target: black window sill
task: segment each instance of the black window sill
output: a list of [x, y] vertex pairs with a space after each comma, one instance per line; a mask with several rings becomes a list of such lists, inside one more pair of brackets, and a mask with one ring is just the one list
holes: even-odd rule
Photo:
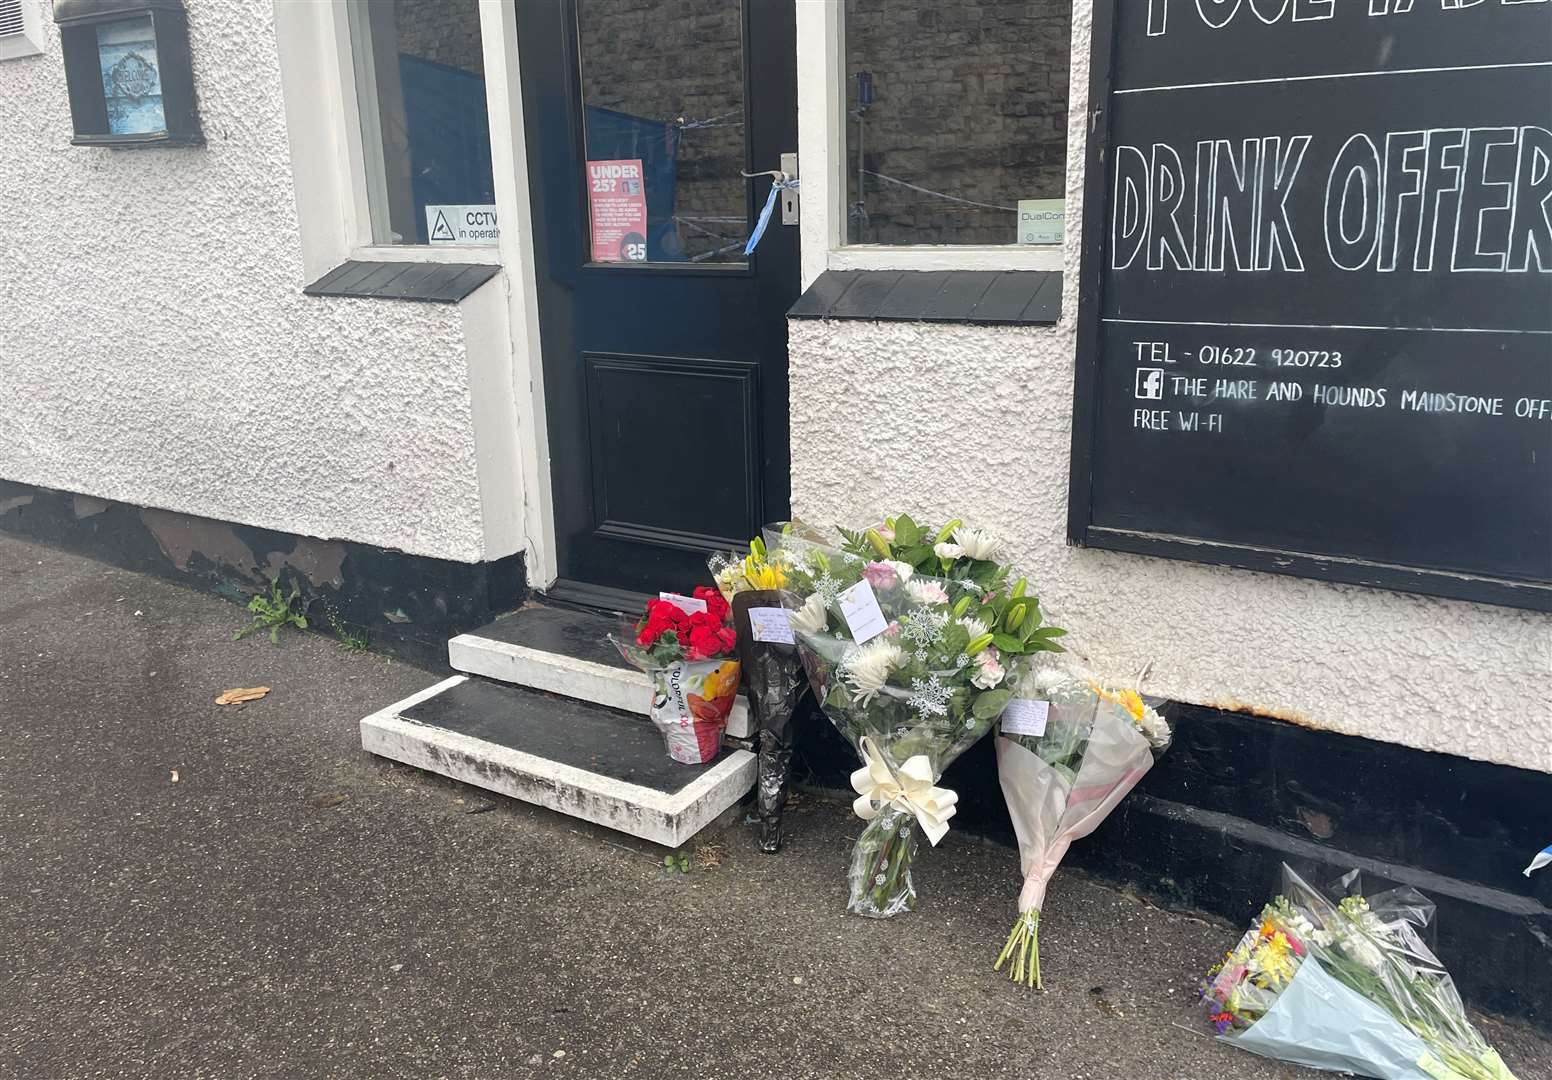
[[304, 295], [362, 297], [441, 303], [458, 303], [497, 274], [501, 269], [498, 265], [430, 262], [382, 262], [346, 261], [303, 289]]
[[995, 325], [1054, 325], [1061, 317], [1062, 273], [1055, 271], [929, 271], [857, 270], [823, 272], [788, 311], [788, 318], [938, 322]]

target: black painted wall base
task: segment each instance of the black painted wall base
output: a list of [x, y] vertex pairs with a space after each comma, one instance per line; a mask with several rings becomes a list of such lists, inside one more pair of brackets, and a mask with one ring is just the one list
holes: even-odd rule
[[[1552, 868], [1526, 879], [1522, 872], [1532, 855], [1552, 840], [1552, 774], [1475, 761], [1211, 708], [1174, 704], [1165, 709], [1176, 731], [1172, 748], [1095, 834], [1077, 842], [1063, 863], [1134, 888], [1161, 906], [1208, 911], [1245, 925], [1280, 888], [1281, 866], [1286, 861], [1313, 883], [1324, 886], [1357, 866], [1370, 892], [1396, 884], [1414, 885], [1438, 904], [1437, 951], [1470, 1004], [1552, 1029]], [[992, 739], [985, 739], [951, 766], [942, 782], [960, 794], [953, 828], [1016, 844], [998, 781]], [[800, 717], [795, 779], [846, 791], [855, 755], [823, 716], [809, 709]], [[1011, 865], [1005, 900], [1011, 912], [1018, 889], [1017, 865]], [[1050, 913], [1054, 924], [1082, 913]]]
[[[131, 570], [151, 573], [243, 603], [278, 577], [285, 593], [298, 586], [311, 628], [324, 633], [365, 633], [371, 647], [436, 670], [447, 666], [447, 638], [476, 627], [521, 604], [528, 593], [522, 552], [490, 563], [471, 564], [420, 556], [343, 540], [327, 540], [114, 502], [0, 479], [0, 532], [44, 543]], [[245, 615], [234, 612], [234, 628], [243, 624]]]

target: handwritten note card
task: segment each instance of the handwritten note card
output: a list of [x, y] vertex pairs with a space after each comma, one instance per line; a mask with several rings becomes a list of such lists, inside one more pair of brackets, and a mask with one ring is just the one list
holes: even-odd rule
[[865, 578], [839, 594], [837, 599], [843, 616], [855, 642], [860, 646], [885, 631], [887, 624], [870, 583]]
[[1006, 707], [1001, 717], [1001, 732], [1006, 735], [1022, 735], [1032, 737], [1044, 736], [1048, 721], [1050, 701], [1014, 698]]
[[751, 607], [748, 612], [752, 637], [754, 641], [788, 644], [795, 644], [794, 637], [786, 609], [771, 607]]
[[687, 615], [692, 615], [705, 612], [709, 609], [707, 603], [703, 600], [671, 592], [660, 592], [659, 598], [677, 607]]

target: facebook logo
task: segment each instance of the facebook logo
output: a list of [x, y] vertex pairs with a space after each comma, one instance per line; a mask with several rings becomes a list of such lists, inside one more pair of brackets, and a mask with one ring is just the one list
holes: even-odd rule
[[1136, 372], [1135, 397], [1139, 399], [1150, 400], [1160, 400], [1163, 396], [1164, 380], [1165, 374], [1162, 368], [1138, 368]]

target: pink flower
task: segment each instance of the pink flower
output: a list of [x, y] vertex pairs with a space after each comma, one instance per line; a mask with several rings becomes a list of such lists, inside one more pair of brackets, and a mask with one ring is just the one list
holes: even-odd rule
[[911, 598], [920, 604], [946, 605], [950, 601], [947, 593], [937, 582], [918, 578], [909, 582], [906, 587]]
[[899, 576], [893, 567], [885, 562], [874, 561], [867, 563], [862, 572], [862, 576], [875, 590], [882, 591], [894, 588], [899, 582]]
[[1211, 992], [1218, 1000], [1226, 1002], [1234, 987], [1238, 985], [1244, 978], [1247, 972], [1245, 964], [1234, 964], [1226, 966], [1222, 969], [1212, 985]]
[[880, 524], [876, 530], [884, 541], [892, 544], [896, 535], [894, 529], [885, 524]]
[[992, 689], [1001, 683], [1006, 673], [1000, 662], [1000, 655], [995, 647], [987, 647], [975, 657], [980, 670], [972, 677], [972, 684], [983, 689]]

